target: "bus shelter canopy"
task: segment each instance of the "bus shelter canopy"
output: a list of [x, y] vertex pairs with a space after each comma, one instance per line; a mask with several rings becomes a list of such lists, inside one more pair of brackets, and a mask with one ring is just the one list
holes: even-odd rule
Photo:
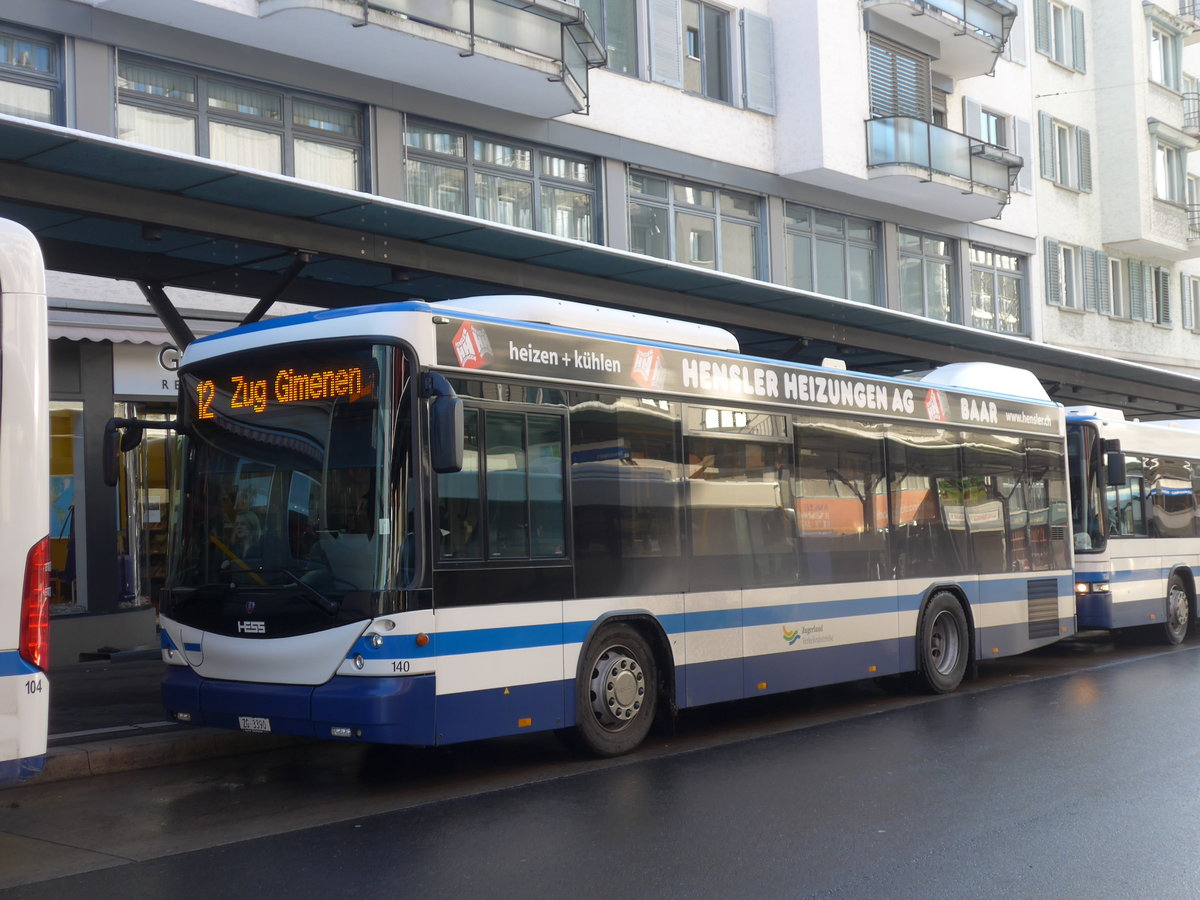
[[1067, 405], [1102, 405], [1147, 418], [1200, 417], [1200, 377], [1075, 351], [628, 252], [498, 224], [365, 193], [336, 188], [137, 145], [81, 131], [0, 115], [0, 215], [20, 222], [37, 234], [50, 270], [138, 281], [167, 297], [173, 287], [331, 307], [413, 299], [439, 300], [491, 294], [534, 293], [716, 324], [735, 332], [745, 353], [802, 362], [839, 358], [852, 370], [891, 375], [922, 371], [945, 363], [979, 360], [1032, 369], [1054, 399]]

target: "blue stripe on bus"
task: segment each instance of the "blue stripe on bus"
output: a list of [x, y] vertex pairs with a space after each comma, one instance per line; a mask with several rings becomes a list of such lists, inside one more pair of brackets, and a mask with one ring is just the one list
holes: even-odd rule
[[11, 785], [32, 777], [42, 772], [45, 764], [46, 754], [41, 755], [7, 760], [0, 760], [0, 787]]
[[[417, 646], [412, 635], [384, 636], [382, 646], [377, 649], [370, 645], [370, 637], [359, 638], [345, 658], [361, 655], [365, 659], [423, 659], [578, 643], [584, 641], [595, 623], [591, 619], [572, 622], [508, 626], [429, 634], [430, 642], [424, 647]], [[827, 620], [919, 610], [928, 592], [923, 591], [909, 594], [872, 596], [840, 600], [744, 607], [666, 614], [655, 617], [667, 635], [785, 624], [816, 620]], [[1029, 577], [1023, 577], [989, 583], [991, 590], [979, 591], [974, 584], [962, 585], [972, 603], [1008, 602], [1015, 598], [1004, 593], [1003, 585], [1022, 585]]]
[[32, 665], [22, 658], [17, 650], [0, 651], [0, 677], [4, 677], [34, 674], [40, 672], [38, 668]]

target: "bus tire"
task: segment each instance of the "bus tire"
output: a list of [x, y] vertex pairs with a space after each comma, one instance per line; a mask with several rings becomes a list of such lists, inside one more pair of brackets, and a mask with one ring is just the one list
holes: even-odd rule
[[962, 682], [970, 656], [969, 630], [964, 612], [957, 598], [948, 591], [939, 591], [929, 598], [918, 620], [917, 641], [917, 683], [924, 691], [940, 694], [955, 691]]
[[655, 718], [659, 693], [657, 663], [651, 647], [638, 630], [625, 622], [602, 626], [585, 648], [582, 666], [575, 685], [577, 736], [584, 750], [601, 757], [613, 757], [632, 751], [644, 740]]
[[1181, 644], [1189, 632], [1191, 621], [1190, 601], [1187, 589], [1179, 575], [1175, 574], [1170, 577], [1166, 601], [1166, 620], [1162, 626], [1161, 637], [1165, 643], [1172, 646]]

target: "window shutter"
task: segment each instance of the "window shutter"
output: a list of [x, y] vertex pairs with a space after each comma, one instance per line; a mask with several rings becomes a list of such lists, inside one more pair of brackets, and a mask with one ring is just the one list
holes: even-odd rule
[[1090, 143], [1090, 132], [1086, 129], [1075, 127], [1078, 156], [1079, 190], [1085, 192], [1092, 192], [1092, 173]]
[[963, 133], [970, 137], [983, 140], [981, 122], [982, 107], [979, 102], [969, 97], [963, 96]]
[[1144, 291], [1143, 312], [1144, 321], [1155, 322], [1158, 314], [1155, 286], [1156, 279], [1154, 267], [1148, 263], [1141, 263], [1143, 291]]
[[776, 114], [775, 89], [775, 68], [772, 19], [743, 9], [741, 16], [742, 34], [743, 82], [744, 86], [743, 105], [747, 108], [772, 115]]
[[1084, 15], [1083, 10], [1077, 7], [1071, 7], [1071, 16], [1073, 63], [1074, 69], [1080, 72], [1086, 72], [1086, 56], [1084, 22]]
[[1047, 236], [1044, 240], [1045, 272], [1045, 292], [1047, 305], [1062, 306], [1062, 289], [1060, 271], [1060, 247], [1059, 242]]
[[1129, 304], [1130, 316], [1134, 321], [1144, 320], [1144, 292], [1142, 263], [1136, 260], [1129, 260], [1127, 264], [1129, 283]]
[[678, 0], [649, 0], [648, 15], [650, 46], [650, 74], [653, 81], [678, 88], [682, 87], [682, 27]]
[[1013, 120], [1015, 133], [1015, 151], [1023, 159], [1023, 164], [1018, 174], [1017, 183], [1017, 190], [1026, 193], [1033, 193], [1033, 183], [1032, 160], [1033, 153], [1031, 129], [1031, 121], [1015, 116]]
[[1041, 176], [1053, 181], [1057, 180], [1057, 171], [1054, 147], [1054, 130], [1052, 117], [1047, 112], [1039, 112], [1040, 167]]
[[1190, 280], [1186, 274], [1181, 273], [1180, 278], [1181, 316], [1181, 323], [1183, 328], [1189, 330], [1193, 329], [1195, 322]]
[[1097, 292], [1099, 300], [1099, 312], [1110, 316], [1113, 312], [1113, 301], [1110, 280], [1110, 269], [1108, 255], [1101, 251], [1096, 251]]
[[1170, 274], [1168, 269], [1159, 267], [1156, 271], [1157, 279], [1157, 322], [1164, 325], [1172, 325], [1172, 316], [1170, 294]]
[[1050, 26], [1050, 15], [1049, 0], [1033, 0], [1035, 43], [1036, 51], [1050, 57], [1051, 53]]
[[1026, 14], [1024, 8], [1028, 8], [1028, 0], [1016, 0], [1017, 17], [1011, 29], [1007, 44], [1007, 58], [1016, 63], [1027, 64]]
[[930, 121], [932, 90], [929, 57], [871, 33], [869, 37], [869, 79], [871, 114], [877, 116], [909, 116], [926, 121]]
[[1082, 248], [1082, 281], [1083, 307], [1085, 311], [1095, 312], [1098, 308], [1096, 274], [1096, 253], [1094, 249], [1088, 248]]

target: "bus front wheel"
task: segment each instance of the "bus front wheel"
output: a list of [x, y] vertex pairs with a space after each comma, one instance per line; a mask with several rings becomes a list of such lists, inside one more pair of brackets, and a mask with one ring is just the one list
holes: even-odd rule
[[1163, 625], [1162, 636], [1167, 645], [1179, 645], [1188, 634], [1191, 618], [1189, 599], [1188, 593], [1182, 581], [1178, 575], [1173, 575], [1169, 583], [1167, 598], [1166, 620]]
[[598, 756], [611, 757], [630, 752], [642, 742], [652, 725], [657, 708], [658, 682], [657, 664], [649, 644], [637, 630], [628, 624], [620, 623], [602, 627], [586, 647], [582, 668], [576, 682], [576, 703], [577, 735], [586, 750]]
[[963, 679], [970, 654], [967, 621], [960, 604], [953, 594], [942, 590], [930, 597], [919, 618], [917, 641], [917, 681], [920, 687], [932, 693], [948, 693], [957, 689]]

